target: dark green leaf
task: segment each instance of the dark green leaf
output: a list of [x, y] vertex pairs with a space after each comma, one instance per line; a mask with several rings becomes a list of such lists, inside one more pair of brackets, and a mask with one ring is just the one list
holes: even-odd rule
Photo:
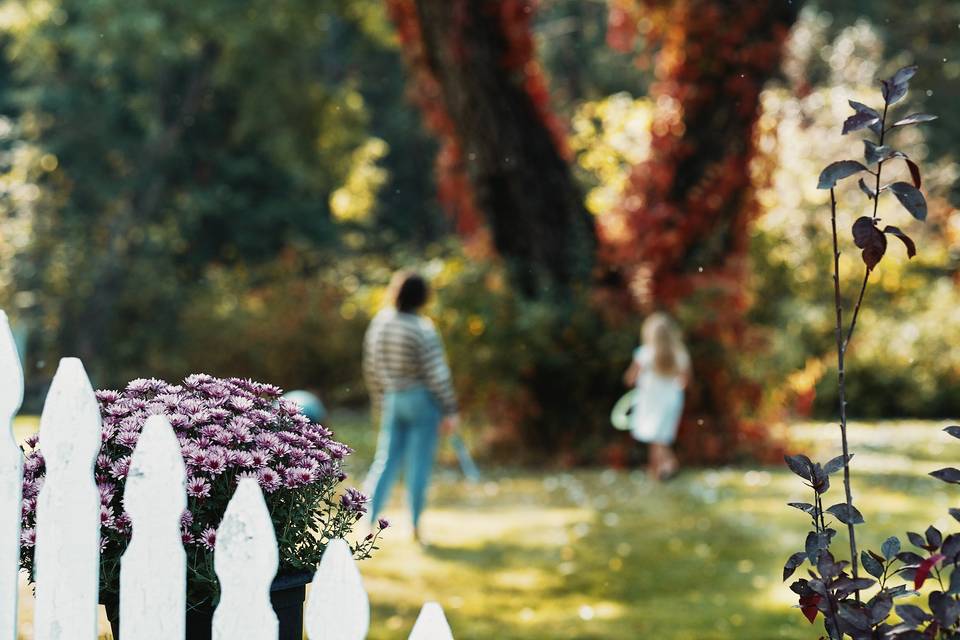
[[905, 604], [894, 607], [897, 615], [907, 623], [913, 627], [919, 626], [932, 619], [932, 616], [918, 606], [910, 604]]
[[880, 119], [880, 113], [872, 108], [862, 103], [852, 100], [848, 100], [849, 105], [857, 112], [867, 114], [875, 118]]
[[882, 95], [887, 105], [893, 105], [903, 98], [907, 94], [908, 86], [906, 83], [898, 84], [891, 81], [882, 81]]
[[871, 628], [870, 617], [869, 613], [861, 607], [863, 606], [850, 601], [843, 601], [839, 603], [839, 617], [856, 629], [863, 631], [867, 631]]
[[818, 184], [818, 189], [829, 189], [834, 187], [837, 181], [858, 173], [867, 169], [864, 165], [856, 161], [848, 160], [844, 160], [832, 163], [823, 169], [819, 177]]
[[813, 504], [807, 503], [792, 502], [787, 504], [789, 506], [800, 510], [811, 515], [815, 515], [816, 509]]
[[785, 456], [784, 458], [787, 465], [795, 474], [808, 481], [812, 481], [813, 464], [809, 458], [801, 453], [793, 456]]
[[883, 229], [883, 233], [893, 235], [899, 238], [905, 246], [907, 251], [908, 259], [914, 257], [916, 254], [916, 247], [914, 241], [901, 230], [897, 227], [888, 225]]
[[879, 118], [870, 114], [861, 112], [857, 112], [847, 118], [844, 122], [842, 129], [842, 135], [859, 130], [876, 123], [879, 122]]
[[918, 65], [909, 65], [898, 70], [890, 80], [891, 84], [902, 84], [906, 83], [915, 75], [918, 70]]
[[888, 560], [892, 560], [900, 552], [901, 546], [899, 539], [895, 536], [891, 536], [882, 544], [881, 549], [883, 556]]
[[[923, 562], [924, 558], [918, 554], [910, 551], [902, 551], [895, 556], [906, 566], [913, 566], [921, 564]], [[926, 542], [917, 534], [913, 534], [918, 536], [920, 542]]]
[[864, 140], [865, 149], [864, 156], [867, 163], [871, 165], [887, 159], [898, 153], [893, 148], [888, 145], [879, 146], [869, 140]]
[[954, 562], [960, 554], [960, 534], [951, 534], [944, 539], [941, 546], [941, 551], [947, 558], [950, 562]]
[[930, 609], [936, 619], [944, 627], [952, 627], [960, 617], [960, 604], [952, 597], [940, 591], [932, 591], [929, 597], [929, 603]]
[[960, 571], [956, 567], [951, 574], [948, 589], [948, 593], [952, 595], [956, 595], [960, 594]]
[[868, 604], [871, 621], [872, 624], [877, 624], [887, 619], [893, 606], [893, 597], [888, 593], [882, 592], [873, 597]]
[[924, 196], [916, 187], [909, 183], [903, 182], [896, 182], [888, 186], [890, 189], [908, 212], [915, 218], [922, 221], [926, 219], [927, 213], [927, 205]]
[[928, 474], [947, 483], [960, 484], [960, 469], [952, 468], [944, 468], [932, 472]]
[[890, 128], [932, 121], [938, 119], [938, 116], [924, 113], [913, 113], [895, 122]]
[[854, 506], [843, 503], [838, 503], [828, 508], [826, 511], [834, 516], [840, 521], [845, 524], [862, 524], [864, 520], [861, 513]]
[[921, 535], [919, 533], [908, 531], [907, 536], [910, 542], [915, 546], [921, 548], [925, 548], [927, 544], [925, 538]]
[[883, 576], [884, 570], [884, 566], [871, 555], [865, 551], [861, 551], [861, 561], [864, 568], [869, 574], [879, 579]]
[[817, 463], [813, 465], [811, 476], [811, 480], [813, 487], [817, 494], [823, 494], [829, 489], [830, 485], [829, 476], [820, 464]]
[[944, 428], [943, 431], [956, 438], [960, 439], [960, 425], [951, 425]]
[[858, 181], [858, 185], [862, 192], [866, 194], [870, 199], [876, 198], [877, 194], [873, 187], [868, 186], [861, 177]]
[[931, 525], [927, 529], [925, 532], [925, 537], [928, 544], [928, 549], [932, 551], [939, 548], [943, 541], [942, 534], [937, 528]]
[[[844, 456], [840, 455], [832, 459], [825, 464], [823, 468], [827, 474], [831, 474], [843, 469], [844, 465]], [[853, 458], [853, 454], [849, 454], [848, 460]]]
[[807, 558], [807, 554], [804, 552], [798, 552], [793, 554], [792, 554], [785, 564], [783, 571], [783, 581], [786, 581]]
[[948, 508], [948, 513], [958, 521], [960, 521], [960, 509], [956, 508]]

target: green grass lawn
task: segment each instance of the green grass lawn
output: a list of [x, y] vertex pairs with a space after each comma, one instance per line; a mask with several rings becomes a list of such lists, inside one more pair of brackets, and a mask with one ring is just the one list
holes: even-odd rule
[[[731, 639], [818, 638], [820, 626], [810, 626], [794, 608], [792, 595], [779, 578], [785, 557], [802, 547], [807, 523], [803, 514], [785, 506], [788, 501], [809, 499], [798, 479], [779, 469], [736, 468], [686, 471], [668, 485], [654, 486], [639, 472], [490, 469], [481, 485], [465, 484], [453, 467], [443, 464], [437, 474], [431, 507], [423, 522], [433, 544], [425, 551], [411, 543], [400, 489], [387, 516], [395, 522], [376, 557], [360, 564], [373, 606], [370, 639], [406, 639], [422, 601], [437, 600], [445, 607], [457, 639]], [[957, 502], [945, 486], [924, 474], [960, 458], [960, 444], [939, 431], [942, 423], [906, 422], [853, 427], [855, 500], [869, 524], [861, 528], [863, 541], [876, 549], [885, 537], [936, 523], [945, 530], [954, 530], [945, 509]], [[335, 414], [331, 422], [339, 437], [357, 448], [351, 470], [361, 478], [371, 455], [374, 435], [361, 415]], [[831, 439], [837, 427], [797, 426], [790, 431], [798, 443]], [[828, 503], [842, 501], [839, 477]], [[833, 449], [821, 448], [820, 458], [835, 456]], [[838, 551], [846, 544], [846, 537], [838, 536]]]

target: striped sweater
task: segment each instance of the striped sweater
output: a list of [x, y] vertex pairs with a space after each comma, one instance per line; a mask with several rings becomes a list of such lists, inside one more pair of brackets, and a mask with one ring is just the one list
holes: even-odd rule
[[428, 319], [414, 314], [399, 312], [393, 309], [385, 309], [374, 317], [365, 335], [363, 349], [363, 371], [365, 380], [375, 406], [379, 408], [383, 393], [391, 391], [399, 391], [417, 386], [423, 386], [433, 393], [446, 416], [457, 412], [457, 403], [450, 373], [441, 340], [432, 322]]

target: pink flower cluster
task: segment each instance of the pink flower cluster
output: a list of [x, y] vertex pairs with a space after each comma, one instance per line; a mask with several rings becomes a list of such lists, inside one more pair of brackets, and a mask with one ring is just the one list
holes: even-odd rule
[[[155, 379], [134, 379], [122, 392], [107, 390], [97, 392], [102, 414], [102, 446], [94, 468], [101, 499], [102, 544], [104, 549], [114, 541], [121, 548], [129, 540], [131, 520], [122, 507], [123, 487], [130, 468], [131, 455], [149, 415], [165, 414], [179, 439], [187, 471], [188, 508], [181, 519], [183, 543], [212, 549], [216, 539], [216, 528], [239, 477], [255, 477], [271, 502], [271, 494], [332, 487], [346, 478], [341, 462], [352, 450], [333, 439], [331, 431], [306, 419], [298, 405], [282, 399], [279, 387], [242, 379], [220, 379], [204, 374], [189, 375], [179, 386]], [[26, 550], [34, 545], [36, 501], [45, 475], [44, 460], [35, 435], [27, 441], [29, 448], [24, 464], [22, 545]], [[351, 489], [348, 511], [364, 512], [365, 498]]]

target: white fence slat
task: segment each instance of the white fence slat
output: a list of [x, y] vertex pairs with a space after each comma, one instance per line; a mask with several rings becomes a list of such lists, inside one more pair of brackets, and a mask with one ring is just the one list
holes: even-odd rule
[[19, 554], [21, 508], [22, 455], [13, 435], [12, 420], [21, 406], [23, 391], [23, 375], [15, 342], [5, 313], [0, 309], [0, 524], [0, 599], [0, 640], [17, 640], [17, 618]]
[[49, 390], [41, 418], [40, 445], [46, 464], [46, 478], [38, 498], [35, 557], [36, 597], [34, 624], [36, 640], [89, 640], [97, 636], [99, 565], [100, 498], [92, 470], [101, 445], [101, 423], [97, 400], [81, 361], [74, 358], [63, 358]]
[[370, 613], [368, 597], [349, 544], [344, 539], [334, 539], [328, 543], [313, 580], [305, 611], [305, 629], [310, 640], [364, 640], [369, 628]]
[[423, 605], [408, 640], [454, 640], [452, 632], [444, 614], [442, 607], [437, 602], [428, 602]]
[[185, 468], [179, 443], [166, 417], [155, 415], [148, 418], [133, 454], [123, 497], [124, 507], [132, 521], [132, 538], [121, 562], [120, 583], [120, 636], [125, 640], [183, 640], [185, 635], [186, 579], [186, 557], [180, 533], [180, 520], [187, 503], [185, 484]]
[[241, 479], [228, 505], [217, 533], [214, 556], [214, 565], [221, 587], [221, 598], [213, 617], [212, 640], [278, 640], [278, 621], [270, 601], [270, 587], [278, 569], [279, 557], [274, 528], [260, 488], [256, 480], [250, 477]]

